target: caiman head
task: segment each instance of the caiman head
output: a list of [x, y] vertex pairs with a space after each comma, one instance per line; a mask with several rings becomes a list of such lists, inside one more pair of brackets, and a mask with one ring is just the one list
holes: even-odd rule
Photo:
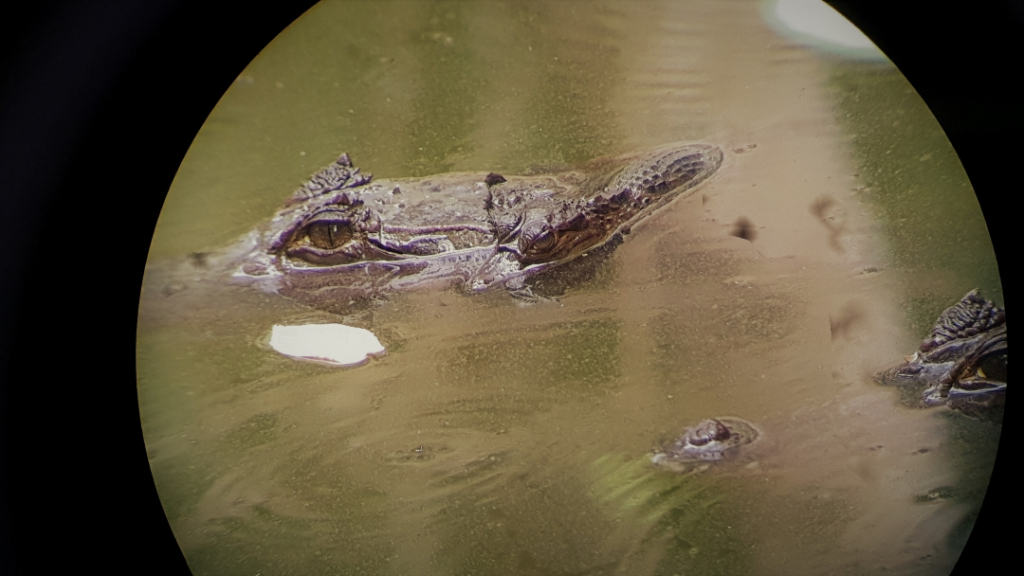
[[1006, 391], [1007, 350], [1005, 310], [980, 295], [978, 290], [973, 290], [940, 315], [930, 335], [923, 341], [918, 350], [903, 363], [877, 374], [875, 379], [884, 384], [895, 385], [920, 396], [918, 402], [926, 407], [944, 404], [969, 414], [996, 417], [1001, 413]]
[[394, 291], [425, 287], [457, 285], [471, 293], [501, 286], [522, 295], [526, 278], [570, 261], [604, 245], [658, 208], [708, 179], [720, 166], [724, 156], [719, 148], [703, 144], [670, 145], [649, 152], [593, 162], [582, 170], [543, 176], [506, 177], [493, 173], [455, 173], [415, 179], [375, 180], [356, 169], [347, 155], [313, 175], [269, 222], [249, 236], [234, 278], [311, 304], [335, 307]]

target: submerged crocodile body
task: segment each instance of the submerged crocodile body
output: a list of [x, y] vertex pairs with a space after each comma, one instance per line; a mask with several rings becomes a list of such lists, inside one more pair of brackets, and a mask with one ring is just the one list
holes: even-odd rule
[[1006, 389], [1007, 350], [1005, 310], [980, 295], [978, 290], [973, 290], [940, 315], [930, 335], [923, 341], [918, 350], [903, 363], [877, 374], [875, 379], [884, 384], [898, 386], [915, 397], [914, 404], [930, 407], [944, 404], [968, 414], [994, 419], [1001, 419]]
[[712, 177], [724, 160], [720, 148], [703, 144], [675, 144], [638, 154], [594, 161], [579, 170], [547, 175], [505, 177], [494, 173], [455, 173], [415, 179], [376, 180], [360, 173], [346, 154], [312, 176], [268, 223], [247, 237], [235, 265], [234, 280], [321, 307], [338, 307], [413, 288], [457, 286], [471, 293], [501, 286], [518, 296], [532, 298], [528, 279], [615, 243], [638, 221]]

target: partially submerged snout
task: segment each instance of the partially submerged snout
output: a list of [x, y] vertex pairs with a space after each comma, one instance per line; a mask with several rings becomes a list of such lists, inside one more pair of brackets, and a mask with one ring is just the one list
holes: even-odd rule
[[695, 425], [686, 429], [678, 439], [656, 451], [650, 458], [653, 464], [677, 471], [690, 471], [686, 463], [717, 461], [732, 457], [742, 447], [755, 441], [761, 434], [750, 422], [734, 417], [721, 417], [703, 420]]
[[1006, 385], [1007, 351], [1005, 310], [981, 296], [978, 290], [973, 290], [941, 314], [931, 332], [912, 356], [906, 358], [905, 362], [876, 374], [876, 380], [883, 384], [896, 386], [917, 397], [916, 403], [926, 406], [946, 405], [972, 414], [997, 416], [1005, 398]]

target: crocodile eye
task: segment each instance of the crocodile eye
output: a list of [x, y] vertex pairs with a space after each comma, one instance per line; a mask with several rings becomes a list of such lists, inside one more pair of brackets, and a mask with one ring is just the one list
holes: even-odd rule
[[537, 254], [547, 252], [556, 246], [556, 237], [554, 232], [550, 227], [546, 227], [536, 233], [523, 236], [520, 241], [520, 248], [523, 252], [531, 254]]
[[331, 250], [339, 248], [349, 242], [354, 237], [350, 225], [330, 222], [311, 224], [306, 230], [310, 243], [313, 247], [324, 250]]
[[1005, 350], [994, 354], [990, 354], [982, 358], [978, 363], [975, 370], [978, 376], [994, 381], [1001, 382], [1006, 382], [1007, 364], [1007, 356]]

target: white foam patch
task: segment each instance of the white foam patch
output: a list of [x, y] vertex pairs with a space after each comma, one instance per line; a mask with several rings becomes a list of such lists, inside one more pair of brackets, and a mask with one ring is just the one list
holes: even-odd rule
[[794, 30], [852, 48], [873, 48], [874, 44], [859, 29], [840, 14], [821, 0], [779, 0], [776, 9], [777, 15]]
[[851, 57], [884, 60], [885, 56], [865, 34], [837, 11], [821, 0], [768, 0], [765, 5], [771, 8], [766, 15], [769, 23], [781, 33], [803, 43]]
[[273, 326], [269, 343], [272, 348], [283, 355], [298, 359], [311, 360], [339, 366], [351, 366], [364, 363], [371, 357], [382, 356], [386, 350], [374, 334], [367, 330], [339, 324], [310, 324], [308, 325], [285, 326], [277, 325]]

